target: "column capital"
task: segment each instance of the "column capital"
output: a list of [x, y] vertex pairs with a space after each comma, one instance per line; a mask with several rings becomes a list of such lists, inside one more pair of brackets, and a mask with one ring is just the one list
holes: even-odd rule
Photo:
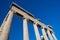
[[36, 19], [35, 20], [34, 24], [36, 24], [37, 25], [39, 21]]
[[12, 9], [9, 10], [12, 11], [14, 13], [16, 13], [16, 11]]
[[28, 22], [28, 18], [23, 17], [23, 21], [25, 18]]

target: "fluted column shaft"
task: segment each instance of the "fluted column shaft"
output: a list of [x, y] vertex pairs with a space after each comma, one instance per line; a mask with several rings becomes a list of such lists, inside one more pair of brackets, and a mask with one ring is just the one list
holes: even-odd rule
[[27, 19], [23, 19], [23, 40], [29, 40], [29, 36], [28, 31]]
[[48, 38], [44, 29], [45, 28], [42, 28], [42, 32], [44, 39], [44, 40], [48, 40]]
[[0, 40], [8, 40], [8, 36], [10, 31], [10, 28], [13, 16], [13, 11], [10, 10], [8, 13], [9, 13], [9, 16], [8, 16], [5, 24], [4, 27], [2, 25], [3, 28], [2, 33], [0, 37]]
[[36, 36], [36, 40], [41, 40], [39, 32], [36, 24], [32, 24], [34, 25], [35, 34]]

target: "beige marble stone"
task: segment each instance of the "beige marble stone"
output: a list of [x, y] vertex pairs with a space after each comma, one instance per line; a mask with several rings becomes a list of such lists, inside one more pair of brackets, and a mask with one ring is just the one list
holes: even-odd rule
[[9, 15], [4, 26], [2, 33], [0, 37], [0, 40], [8, 40], [8, 36], [10, 31], [11, 24], [13, 16], [13, 12], [11, 10], [7, 13], [9, 13]]
[[44, 29], [45, 28], [42, 28], [42, 32], [44, 39], [44, 40], [48, 40], [47, 34], [46, 33]]
[[29, 40], [29, 36], [28, 31], [27, 19], [23, 19], [23, 40]]
[[36, 40], [41, 40], [40, 34], [39, 33], [38, 28], [36, 24], [32, 24], [34, 25], [34, 29], [36, 37]]

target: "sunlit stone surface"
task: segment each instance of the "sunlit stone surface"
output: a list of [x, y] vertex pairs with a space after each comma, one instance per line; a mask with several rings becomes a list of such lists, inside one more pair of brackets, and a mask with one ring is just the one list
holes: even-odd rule
[[[50, 40], [56, 40], [57, 40], [57, 39], [52, 30], [51, 27], [46, 27], [46, 25], [38, 20], [39, 19], [35, 19], [35, 17], [33, 15], [26, 11], [22, 8], [17, 5], [18, 4], [12, 3], [11, 8], [8, 13], [3, 22], [0, 28], [0, 40], [8, 40], [8, 38], [10, 30], [12, 19], [14, 14], [22, 18], [23, 20], [23, 40], [29, 40], [28, 25], [27, 24], [28, 20], [29, 21], [34, 25], [34, 29], [36, 37], [36, 40], [43, 40], [41, 39], [45, 40], [49, 40], [48, 38], [49, 35]], [[42, 31], [42, 37], [40, 37], [40, 34], [38, 30], [38, 25]], [[50, 32], [51, 30], [52, 34]], [[48, 36], [47, 35], [48, 33]], [[52, 38], [52, 36], [53, 36], [53, 37]]]

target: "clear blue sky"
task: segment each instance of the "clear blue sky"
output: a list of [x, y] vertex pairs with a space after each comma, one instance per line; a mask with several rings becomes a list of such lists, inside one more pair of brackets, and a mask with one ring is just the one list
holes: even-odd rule
[[[13, 2], [15, 2], [17, 4], [31, 13], [37, 18], [40, 18], [41, 22], [45, 23], [47, 26], [48, 24], [53, 26], [53, 29], [58, 40], [60, 39], [59, 35], [60, 37], [60, 0], [0, 0], [0, 25], [1, 25], [3, 20], [10, 8], [10, 4]], [[23, 22], [22, 24], [23, 20], [22, 19], [16, 16], [14, 16], [13, 19], [11, 28], [9, 38], [9, 40], [23, 40]], [[30, 40], [36, 40], [35, 33], [34, 35], [33, 23], [32, 25], [29, 21], [28, 24], [29, 28], [28, 26], [29, 32], [29, 34]], [[41, 31], [42, 30], [38, 28], [40, 31], [39, 32], [41, 32]]]

